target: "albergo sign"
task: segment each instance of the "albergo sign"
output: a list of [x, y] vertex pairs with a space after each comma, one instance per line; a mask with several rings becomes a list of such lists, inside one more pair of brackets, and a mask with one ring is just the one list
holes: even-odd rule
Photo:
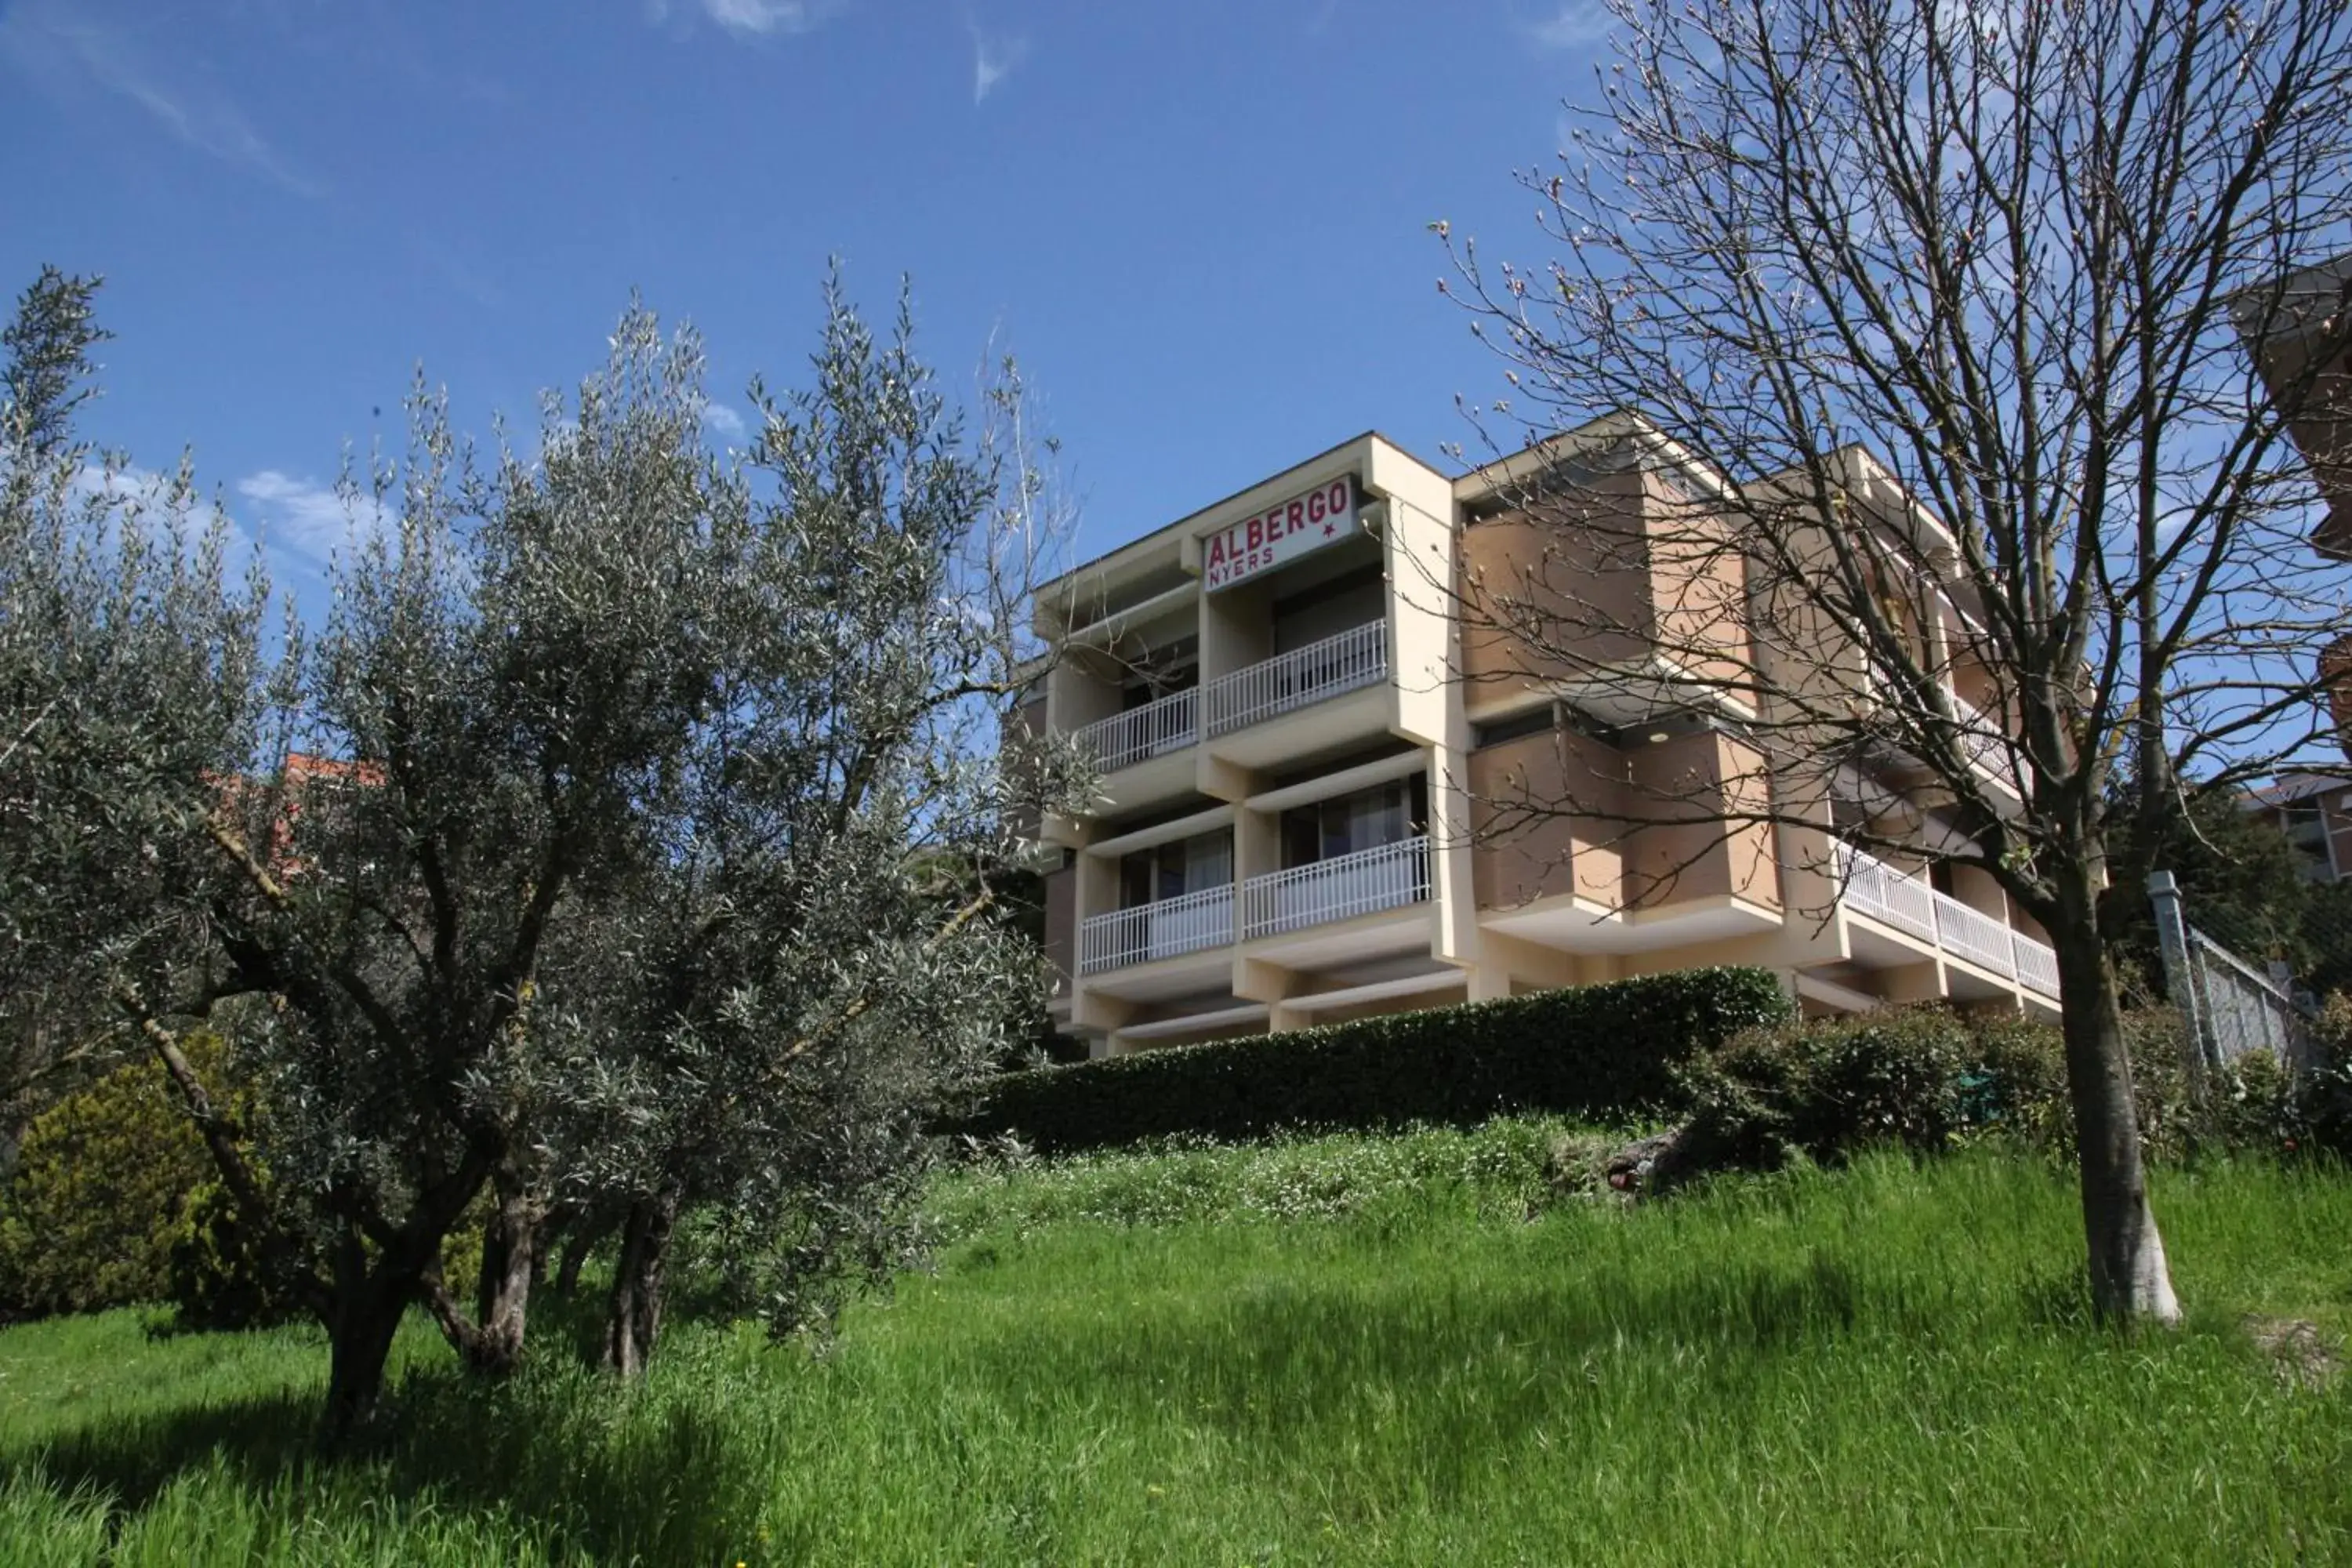
[[1341, 477], [1202, 538], [1203, 582], [1207, 592], [1230, 588], [1315, 551], [1354, 535], [1358, 521], [1358, 503], [1354, 476]]

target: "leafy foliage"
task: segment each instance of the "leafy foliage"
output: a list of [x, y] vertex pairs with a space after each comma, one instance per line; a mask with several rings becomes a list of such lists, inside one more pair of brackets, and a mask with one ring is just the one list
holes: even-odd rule
[[[153, 1058], [136, 1058], [60, 1100], [32, 1122], [19, 1163], [0, 1200], [0, 1313], [39, 1315], [169, 1300], [184, 1328], [228, 1329], [283, 1320], [300, 1305], [272, 1283], [248, 1222], [242, 1220], [165, 1069]], [[229, 1079], [229, 1052], [218, 1037], [197, 1031], [186, 1038], [188, 1062], [220, 1104], [240, 1117], [252, 1113], [251, 1094]]]
[[[763, 429], [747, 455], [707, 449], [700, 345], [634, 306], [573, 397], [549, 396], [534, 445], [478, 455], [420, 381], [404, 456], [344, 483], [359, 534], [322, 626], [261, 657], [266, 584], [226, 584], [225, 519], [203, 517], [191, 486], [92, 486], [74, 449], [15, 443], [0, 538], [0, 1005], [54, 1062], [83, 1038], [153, 1049], [173, 1077], [236, 1212], [208, 1202], [184, 1250], [199, 1268], [250, 1257], [331, 1330], [331, 1435], [370, 1418], [401, 1314], [420, 1300], [469, 1367], [504, 1373], [521, 1357], [539, 1233], [554, 1210], [626, 1205], [614, 1363], [635, 1371], [653, 1346], [667, 1237], [687, 1203], [724, 1209], [746, 1285], [780, 1325], [908, 1256], [901, 1219], [929, 1151], [922, 1130], [939, 1093], [1001, 1055], [1006, 1030], [1035, 1010], [1043, 965], [990, 906], [1023, 789], [1045, 798], [1077, 776], [1050, 744], [1008, 758], [993, 717], [1034, 649], [1017, 606], [1040, 543], [1036, 476], [1022, 458], [968, 432], [912, 351], [909, 321], [876, 335], [834, 285], [807, 386], [760, 403]], [[205, 1026], [226, 1037], [256, 1100], [241, 1109], [208, 1100], [184, 1042]], [[38, 357], [75, 365], [89, 339], [70, 319]]]
[[[2111, 882], [2100, 899], [2099, 921], [2120, 973], [2141, 994], [2162, 998], [2166, 983], [2147, 884], [2150, 871], [2170, 870], [2191, 903], [2193, 923], [2235, 952], [2256, 962], [2285, 961], [2302, 976], [2331, 944], [2314, 945], [2314, 907], [2320, 890], [2305, 873], [2300, 857], [2277, 826], [2263, 815], [2247, 812], [2234, 791], [2189, 795], [2152, 831], [2137, 816], [2117, 810], [2109, 836]], [[2348, 930], [2332, 946], [2352, 943]]]
[[[28, 1315], [82, 1310], [163, 1299], [170, 1289], [173, 1247], [187, 1219], [191, 1196], [212, 1177], [211, 1163], [161, 1068], [150, 1060], [129, 1062], [47, 1110], [32, 1123], [20, 1149], [18, 1166], [0, 1199], [0, 1309]], [[217, 1082], [222, 1053], [217, 1041], [204, 1039], [191, 1053], [202, 1071]]]
[[44, 269], [1, 336], [0, 472], [0, 1152], [18, 1119], [62, 1091], [87, 1082], [133, 1046], [115, 998], [191, 978], [188, 918], [217, 879], [213, 852], [194, 830], [218, 805], [218, 780], [235, 775], [253, 753], [263, 704], [259, 625], [268, 589], [257, 566], [240, 584], [230, 570], [228, 519], [202, 506], [187, 465], [162, 474], [139, 471], [72, 438], [71, 413], [90, 393], [90, 350], [106, 337], [90, 318], [97, 282]]
[[1047, 1152], [1115, 1146], [1181, 1133], [1239, 1140], [1292, 1128], [1395, 1127], [1416, 1121], [1463, 1124], [1513, 1110], [1551, 1111], [1596, 1119], [1626, 1118], [1675, 1102], [1674, 1063], [1748, 1026], [1787, 1017], [1789, 1004], [1775, 977], [1761, 970], [1727, 968], [1689, 971], [1481, 1003], [1391, 1015], [1303, 1030], [1161, 1050], [1012, 1075], [995, 1080], [952, 1130], [981, 1137], [1013, 1131]]
[[[1990, 1140], [2062, 1159], [2073, 1159], [2075, 1142], [2059, 1029], [2011, 1017], [1971, 1018], [1937, 1005], [1846, 1017], [1795, 1022], [1744, 1032], [1684, 1063], [1678, 1073], [1690, 1110], [1654, 1174], [1662, 1188], [1715, 1170], [1775, 1170], [1797, 1159], [1836, 1165], [1869, 1148], [1892, 1145], [1918, 1153], [1939, 1152], [1964, 1142]], [[2133, 1057], [2136, 1120], [2150, 1158], [2177, 1163], [2211, 1152], [2352, 1152], [2344, 1139], [2342, 1047], [2323, 1029], [2322, 1061], [2298, 1077], [2264, 1052], [2246, 1053], [2195, 1084], [2186, 1072], [2180, 1019], [2169, 1009], [2149, 1009], [2125, 1019]], [[2352, 1005], [2338, 1001], [2330, 1015], [2340, 1031], [2352, 1017]]]

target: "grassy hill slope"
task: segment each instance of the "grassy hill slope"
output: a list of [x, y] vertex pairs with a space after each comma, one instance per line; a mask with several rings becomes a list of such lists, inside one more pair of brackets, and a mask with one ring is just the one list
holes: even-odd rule
[[1654, 1563], [2330, 1561], [2352, 1555], [2352, 1389], [2316, 1356], [2274, 1358], [2244, 1320], [2309, 1320], [2333, 1343], [2352, 1321], [2352, 1177], [2249, 1163], [2166, 1173], [2156, 1195], [2193, 1321], [2179, 1334], [2120, 1336], [2085, 1321], [2074, 1281], [2080, 1222], [2063, 1173], [1988, 1152], [1730, 1184], [1641, 1211], [1553, 1190], [1544, 1173], [1556, 1127], [1517, 1121], [1482, 1131], [1097, 1159], [951, 1180], [935, 1205], [951, 1236], [937, 1271], [853, 1311], [831, 1353], [817, 1360], [732, 1326], [681, 1323], [641, 1394], [614, 1390], [571, 1366], [551, 1334], [525, 1377], [497, 1391], [464, 1384], [419, 1324], [403, 1344], [402, 1427], [378, 1458], [319, 1468], [303, 1452], [324, 1353], [307, 1331], [151, 1339], [134, 1312], [26, 1326], [0, 1334], [0, 1563]]

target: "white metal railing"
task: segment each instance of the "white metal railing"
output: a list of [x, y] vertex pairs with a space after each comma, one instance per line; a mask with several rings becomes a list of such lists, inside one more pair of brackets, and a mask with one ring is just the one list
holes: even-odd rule
[[1234, 888], [1225, 885], [1088, 918], [1080, 926], [1079, 965], [1081, 975], [1231, 944]]
[[1934, 894], [1939, 945], [1967, 961], [2011, 979], [2016, 968], [2011, 944], [2013, 934], [2004, 923], [1939, 891]]
[[2040, 994], [2054, 998], [2060, 994], [2060, 981], [2053, 950], [2046, 944], [2018, 934], [2013, 939], [2019, 981]]
[[1340, 694], [1381, 681], [1388, 674], [1387, 628], [1385, 619], [1368, 623], [1215, 679], [1205, 686], [1207, 733], [1221, 735]]
[[1863, 851], [1838, 845], [1839, 869], [1846, 907], [1929, 942], [1954, 955], [2053, 998], [2060, 994], [2053, 950]]
[[1907, 876], [1874, 857], [1845, 845], [1839, 845], [1840, 876], [1847, 906], [1931, 942], [1937, 941], [1934, 891], [1927, 884]]
[[1946, 692], [1954, 710], [1958, 725], [1958, 742], [1962, 756], [1972, 767], [2002, 787], [2021, 795], [2021, 773], [2024, 765], [2021, 759], [2013, 755], [2001, 730], [1979, 710], [1948, 688]]
[[1430, 891], [1429, 839], [1417, 837], [1252, 879], [1243, 884], [1244, 937], [1248, 940], [1285, 932], [1427, 900]]
[[1104, 773], [1113, 772], [1144, 760], [1191, 747], [1198, 741], [1199, 688], [1180, 691], [1081, 728], [1073, 738], [1090, 752]]

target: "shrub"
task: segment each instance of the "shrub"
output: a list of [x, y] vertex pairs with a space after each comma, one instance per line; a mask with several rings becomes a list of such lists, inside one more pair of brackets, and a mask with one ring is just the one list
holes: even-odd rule
[[946, 1130], [982, 1138], [1014, 1131], [1045, 1153], [1110, 1147], [1182, 1133], [1239, 1141], [1292, 1129], [1391, 1128], [1415, 1122], [1469, 1125], [1506, 1111], [1557, 1112], [1595, 1120], [1623, 1119], [1671, 1109], [1681, 1103], [1674, 1066], [1743, 1028], [1787, 1018], [1790, 1006], [1776, 977], [1761, 970], [1722, 967], [1654, 976], [1033, 1070], [996, 1079]]
[[1966, 1020], [1946, 1010], [1921, 1008], [1801, 1022], [1748, 1030], [1685, 1063], [1679, 1075], [1691, 1110], [1654, 1179], [1664, 1185], [1709, 1170], [1775, 1170], [1799, 1154], [1828, 1164], [1872, 1144], [1894, 1144], [1916, 1150], [1941, 1148], [1972, 1116], [1998, 1117], [2008, 1097], [1980, 1069], [1981, 1058]]
[[[16, 1170], [0, 1195], [0, 1316], [87, 1311], [139, 1302], [170, 1300], [186, 1328], [236, 1328], [284, 1319], [288, 1305], [263, 1284], [254, 1248], [162, 1064], [143, 1056], [116, 1068], [36, 1118], [25, 1135]], [[242, 1118], [252, 1111], [250, 1095], [230, 1081], [226, 1047], [217, 1037], [198, 1031], [185, 1039], [187, 1056], [215, 1100]]]
[[2294, 1087], [2292, 1134], [2301, 1147], [2352, 1160], [2352, 999], [2339, 994], [2330, 995], [2313, 1031], [2304, 1069]]
[[[1664, 1187], [1713, 1170], [1774, 1170], [1799, 1155], [1823, 1163], [1839, 1163], [1867, 1146], [1887, 1144], [1929, 1152], [1965, 1138], [1996, 1137], [2063, 1159], [2074, 1152], [2063, 1038], [2055, 1026], [2012, 1017], [1965, 1017], [1938, 1005], [1853, 1016], [1793, 1023], [1748, 1031], [1687, 1061], [1679, 1072], [1691, 1113], [1653, 1167], [1652, 1184]], [[2180, 1015], [2167, 1007], [2127, 1014], [2125, 1024], [2134, 1070], [2135, 1107], [2147, 1159], [2173, 1163], [2210, 1152], [2277, 1152], [2335, 1147], [2322, 1127], [2352, 1125], [2352, 1074], [2318, 1066], [2297, 1078], [2267, 1054], [2248, 1053], [2210, 1072], [2200, 1093], [2186, 1071]], [[2335, 1012], [2346, 1040], [2352, 1041], [2352, 1003]]]
[[216, 1179], [206, 1179], [188, 1194], [168, 1251], [168, 1295], [181, 1327], [193, 1330], [228, 1331], [268, 1326], [290, 1320], [299, 1314], [299, 1303], [290, 1292], [270, 1279], [257, 1243], [227, 1188]]
[[1466, 1219], [1523, 1219], [1573, 1192], [1599, 1190], [1599, 1159], [1616, 1140], [1552, 1119], [1502, 1116], [1474, 1129], [1421, 1128], [1399, 1134], [1343, 1133], [1307, 1137], [1282, 1134], [1246, 1146], [1174, 1139], [1141, 1149], [1105, 1150], [1042, 1163], [1002, 1146], [943, 1176], [930, 1190], [923, 1220], [934, 1240], [953, 1244], [988, 1234], [1023, 1237], [1054, 1226], [1076, 1224], [1146, 1226], [1194, 1223], [1290, 1225], [1331, 1220], [1409, 1221], [1439, 1212]]
[[[0, 1290], [14, 1311], [31, 1314], [89, 1310], [162, 1298], [167, 1293], [171, 1248], [190, 1195], [212, 1173], [211, 1162], [159, 1063], [144, 1057], [111, 1072], [40, 1114], [26, 1131], [13, 1177], [0, 1196]], [[188, 1042], [192, 1063], [208, 1078], [217, 1072], [223, 1053], [216, 1040], [198, 1036]]]

